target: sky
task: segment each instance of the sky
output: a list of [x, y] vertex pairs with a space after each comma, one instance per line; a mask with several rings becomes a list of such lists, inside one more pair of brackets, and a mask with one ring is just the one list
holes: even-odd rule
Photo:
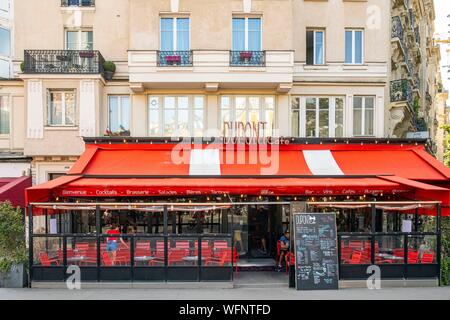
[[[436, 15], [435, 24], [435, 39], [450, 39], [450, 0], [434, 0], [435, 11]], [[450, 73], [450, 52], [446, 52], [450, 49], [450, 44], [444, 44], [440, 43], [441, 55], [441, 72], [443, 84], [447, 91], [450, 91], [450, 79], [449, 81]], [[447, 102], [447, 106], [450, 107], [450, 98]]]

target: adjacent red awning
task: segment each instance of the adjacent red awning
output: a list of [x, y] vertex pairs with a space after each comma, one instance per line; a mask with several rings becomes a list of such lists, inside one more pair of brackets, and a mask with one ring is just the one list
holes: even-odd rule
[[169, 144], [88, 144], [85, 152], [67, 175], [45, 184], [27, 189], [28, 202], [43, 202], [55, 197], [129, 197], [227, 194], [270, 195], [355, 195], [387, 193], [404, 193], [417, 200], [438, 200], [443, 202], [444, 213], [450, 214], [450, 190], [441, 186], [450, 183], [450, 170], [426, 153], [424, 146], [412, 144], [407, 145], [391, 144], [339, 144], [315, 145], [301, 144], [266, 146], [254, 146], [213, 144], [209, 145]]
[[31, 187], [32, 181], [31, 177], [27, 176], [12, 178], [0, 178], [0, 202], [8, 201], [11, 202], [12, 206], [16, 207], [20, 207], [22, 208], [26, 207], [25, 194], [25, 189]]

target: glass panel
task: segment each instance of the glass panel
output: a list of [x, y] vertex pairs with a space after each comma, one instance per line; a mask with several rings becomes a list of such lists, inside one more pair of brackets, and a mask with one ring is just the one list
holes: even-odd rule
[[62, 97], [63, 93], [56, 92], [52, 92], [51, 94], [50, 92], [50, 97], [49, 124], [51, 125], [61, 125], [62, 123]]
[[374, 113], [373, 109], [366, 109], [365, 112], [365, 130], [364, 134], [367, 135], [373, 135]]
[[360, 64], [362, 63], [363, 47], [362, 31], [355, 31], [355, 63]]
[[63, 241], [62, 237], [33, 237], [33, 264], [37, 266], [51, 267], [63, 265]]
[[177, 21], [177, 50], [180, 51], [187, 51], [190, 49], [189, 38], [189, 18], [178, 18]]
[[100, 259], [101, 257], [100, 265], [104, 267], [121, 266], [131, 266], [130, 247], [130, 242], [128, 238], [123, 236], [114, 235], [110, 235], [107, 237], [102, 237], [100, 245]]
[[172, 51], [174, 50], [173, 45], [173, 19], [171, 18], [161, 18], [161, 40], [160, 38], [161, 43], [160, 46], [162, 51]]
[[75, 94], [73, 93], [65, 93], [65, 125], [74, 125], [75, 123]]
[[93, 32], [91, 31], [82, 31], [81, 34], [81, 44], [79, 49], [82, 50], [93, 50]]
[[408, 264], [418, 264], [416, 263], [424, 264], [437, 263], [436, 257], [437, 239], [437, 235], [408, 235]]
[[324, 51], [324, 32], [322, 31], [316, 31], [315, 34], [315, 64], [322, 64], [324, 63], [323, 59]]
[[159, 120], [159, 99], [156, 97], [150, 97], [149, 100], [149, 135], [152, 136], [156, 136], [162, 134], [160, 133]]
[[193, 124], [194, 126], [193, 131], [194, 129], [193, 135], [196, 137], [200, 137], [203, 135], [204, 125], [204, 114], [203, 109], [198, 109], [194, 110], [194, 119]]
[[164, 266], [164, 238], [162, 237], [141, 238], [137, 237], [135, 239], [134, 258], [135, 266], [140, 267], [157, 267]]
[[300, 98], [293, 98], [292, 100], [291, 113], [291, 135], [295, 137], [299, 137], [300, 135], [300, 114], [299, 110], [300, 106]]
[[244, 97], [236, 97], [236, 121], [245, 122], [247, 121], [246, 102], [246, 98]]
[[116, 96], [110, 96], [109, 99], [109, 128], [111, 132], [115, 132], [119, 131], [119, 104], [118, 99], [120, 99]]
[[121, 121], [120, 125], [122, 126], [121, 130], [129, 130], [130, 128], [130, 112], [129, 97], [127, 96], [122, 96], [121, 99]]
[[164, 112], [164, 136], [173, 136], [174, 133], [176, 129], [175, 127], [176, 125], [176, 113], [174, 109], [165, 109]]
[[243, 18], [233, 18], [233, 31], [232, 50], [235, 51], [241, 51], [245, 50], [245, 19]]
[[316, 98], [307, 98], [306, 101], [306, 136], [309, 137], [316, 137]]
[[66, 48], [69, 50], [78, 50], [78, 31], [67, 31], [66, 36]]
[[353, 134], [356, 135], [362, 135], [362, 97], [354, 97], [353, 100]]
[[341, 264], [371, 264], [371, 241], [369, 236], [341, 236]]
[[197, 238], [189, 237], [169, 237], [168, 256], [168, 266], [181, 266], [179, 267], [188, 266], [198, 266], [198, 242]]
[[342, 98], [336, 98], [335, 101], [335, 137], [343, 137], [344, 133], [344, 99]]
[[248, 21], [248, 50], [251, 51], [261, 51], [261, 19], [257, 18], [249, 18]]
[[329, 99], [327, 98], [319, 98], [319, 136], [322, 137], [328, 137], [329, 135]]
[[67, 237], [67, 265], [88, 266], [97, 266], [97, 240], [93, 237], [89, 238], [83, 237]]
[[[235, 248], [238, 256], [244, 255], [248, 253], [248, 206], [237, 208], [232, 212], [228, 210], [228, 218], [229, 226], [228, 230], [232, 230], [234, 239], [233, 248]], [[225, 246], [218, 243], [213, 247], [218, 248]]]
[[404, 264], [404, 239], [403, 235], [381, 235], [379, 236], [375, 236], [375, 260], [376, 264]]
[[10, 34], [10, 30], [4, 28], [0, 28], [0, 55], [6, 56], [10, 56], [11, 47]]
[[353, 32], [351, 31], [345, 31], [345, 62], [346, 64], [350, 64], [353, 63], [352, 55], [353, 53], [353, 47], [352, 38]]
[[4, 97], [0, 96], [0, 134], [9, 134], [10, 132], [10, 114], [7, 97]]
[[306, 33], [306, 44], [307, 42], [306, 51], [306, 64], [309, 65], [313, 65], [314, 63], [314, 31], [310, 30], [309, 29]]

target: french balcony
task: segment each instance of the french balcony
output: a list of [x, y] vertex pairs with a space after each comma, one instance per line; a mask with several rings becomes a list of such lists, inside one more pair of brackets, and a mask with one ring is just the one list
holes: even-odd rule
[[390, 82], [390, 99], [391, 103], [407, 103], [411, 108], [412, 102], [412, 88], [410, 82], [410, 80], [406, 79], [398, 79], [400, 80], [395, 80]]
[[61, 7], [94, 7], [95, 5], [95, 0], [61, 0]]
[[391, 37], [392, 39], [396, 39], [397, 38], [401, 41], [405, 40], [404, 39], [404, 32], [401, 19], [399, 16], [395, 16], [391, 18], [393, 19], [392, 20]]
[[193, 65], [193, 55], [192, 51], [157, 51], [157, 63], [158, 67], [168, 67], [172, 66], [179, 67], [189, 67]]
[[230, 66], [237, 67], [264, 67], [266, 62], [266, 56], [265, 51], [230, 51]]
[[103, 74], [103, 64], [105, 60], [99, 51], [89, 50], [25, 50], [24, 57], [24, 68], [23, 73], [28, 74]]

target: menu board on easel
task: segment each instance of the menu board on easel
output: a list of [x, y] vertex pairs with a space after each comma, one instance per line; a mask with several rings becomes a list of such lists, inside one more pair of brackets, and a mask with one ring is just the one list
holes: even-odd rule
[[293, 211], [293, 233], [294, 237], [295, 263], [296, 290], [316, 290], [339, 289], [339, 284], [338, 259], [336, 217], [335, 213], [300, 213]]

